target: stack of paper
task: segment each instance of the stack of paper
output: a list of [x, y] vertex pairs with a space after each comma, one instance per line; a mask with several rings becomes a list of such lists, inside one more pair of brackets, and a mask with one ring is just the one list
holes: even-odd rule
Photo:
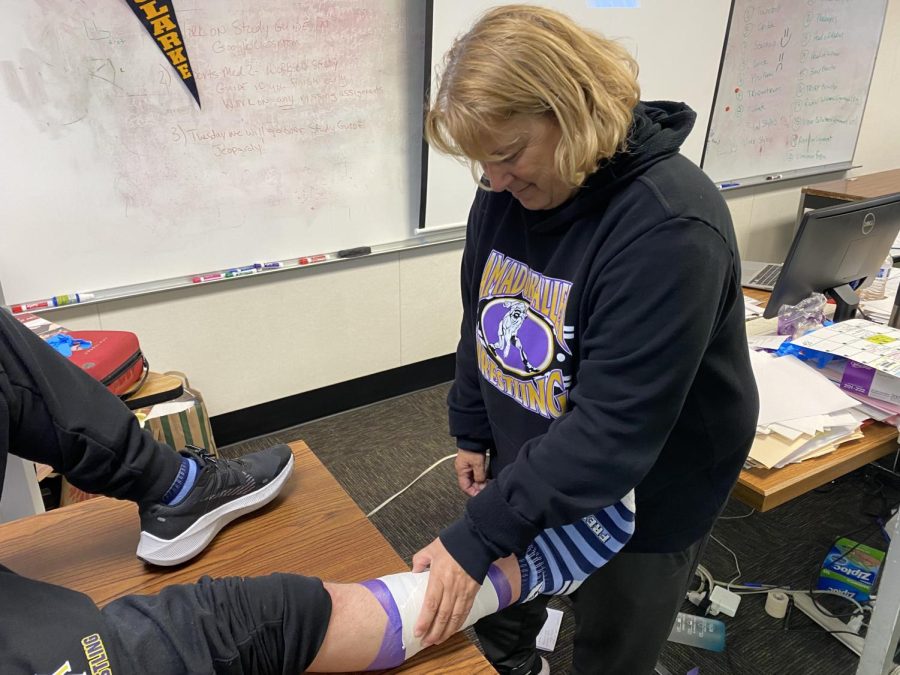
[[815, 369], [792, 356], [776, 357], [760, 352], [751, 351], [751, 361], [760, 397], [760, 411], [756, 436], [748, 461], [750, 465], [771, 469], [825, 454], [833, 450], [842, 442], [861, 437], [860, 423], [869, 416], [858, 409], [858, 402], [846, 394]]
[[870, 321], [859, 319], [852, 319], [819, 329], [792, 341], [796, 345], [810, 349], [842, 357], [870, 367], [895, 377], [900, 377], [900, 330], [876, 324]]
[[900, 284], [900, 270], [896, 269], [892, 269], [886, 285], [886, 297], [880, 300], [866, 301], [864, 300], [860, 302], [860, 308], [863, 314], [871, 320], [882, 324], [886, 324], [890, 316], [897, 291]]
[[822, 329], [798, 339], [793, 343], [839, 356], [825, 366], [821, 372], [861, 403], [860, 408], [873, 419], [895, 425], [900, 425], [900, 330], [861, 320], [853, 320]]
[[745, 315], [745, 321], [762, 315], [764, 308], [760, 303], [760, 302], [748, 296], [744, 295]]

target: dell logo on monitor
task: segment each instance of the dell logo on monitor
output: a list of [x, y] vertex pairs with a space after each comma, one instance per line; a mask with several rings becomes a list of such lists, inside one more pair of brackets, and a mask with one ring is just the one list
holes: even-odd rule
[[862, 233], [867, 236], [873, 229], [875, 225], [875, 218], [874, 213], [870, 212], [865, 215], [862, 226]]

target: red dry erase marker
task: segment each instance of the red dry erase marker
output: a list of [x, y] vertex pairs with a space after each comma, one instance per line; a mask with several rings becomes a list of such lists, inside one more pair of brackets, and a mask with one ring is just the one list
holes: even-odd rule
[[192, 280], [193, 283], [202, 283], [206, 282], [219, 280], [225, 278], [225, 275], [222, 273], [211, 273], [193, 277]]
[[327, 255], [323, 254], [319, 254], [311, 256], [298, 258], [298, 264], [303, 265], [314, 263], [324, 262], [327, 258]]
[[14, 305], [10, 308], [13, 313], [20, 313], [55, 307], [57, 302], [52, 298], [50, 299]]

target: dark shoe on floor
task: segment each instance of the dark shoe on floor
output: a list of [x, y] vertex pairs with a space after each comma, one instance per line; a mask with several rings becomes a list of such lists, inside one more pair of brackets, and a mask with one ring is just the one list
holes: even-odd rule
[[142, 528], [136, 556], [148, 563], [164, 566], [176, 565], [192, 558], [201, 552], [224, 526], [233, 520], [266, 504], [278, 494], [290, 476], [293, 468], [293, 454], [287, 445], [278, 445], [234, 459], [216, 458], [204, 450], [195, 448], [182, 450], [181, 454], [197, 462], [199, 470], [195, 484], [184, 500], [173, 506], [157, 503], [138, 504]]

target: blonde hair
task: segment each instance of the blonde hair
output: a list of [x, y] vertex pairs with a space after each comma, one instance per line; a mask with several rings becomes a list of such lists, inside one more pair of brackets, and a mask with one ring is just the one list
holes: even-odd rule
[[439, 87], [426, 114], [425, 131], [427, 142], [440, 151], [469, 161], [476, 181], [481, 174], [480, 162], [501, 160], [478, 143], [492, 126], [518, 115], [553, 115], [562, 132], [555, 154], [556, 171], [572, 187], [580, 186], [602, 161], [625, 147], [635, 105], [639, 102], [638, 65], [624, 47], [582, 27], [563, 14], [544, 8], [526, 5], [504, 5], [487, 11], [468, 32], [456, 39], [444, 58]]

